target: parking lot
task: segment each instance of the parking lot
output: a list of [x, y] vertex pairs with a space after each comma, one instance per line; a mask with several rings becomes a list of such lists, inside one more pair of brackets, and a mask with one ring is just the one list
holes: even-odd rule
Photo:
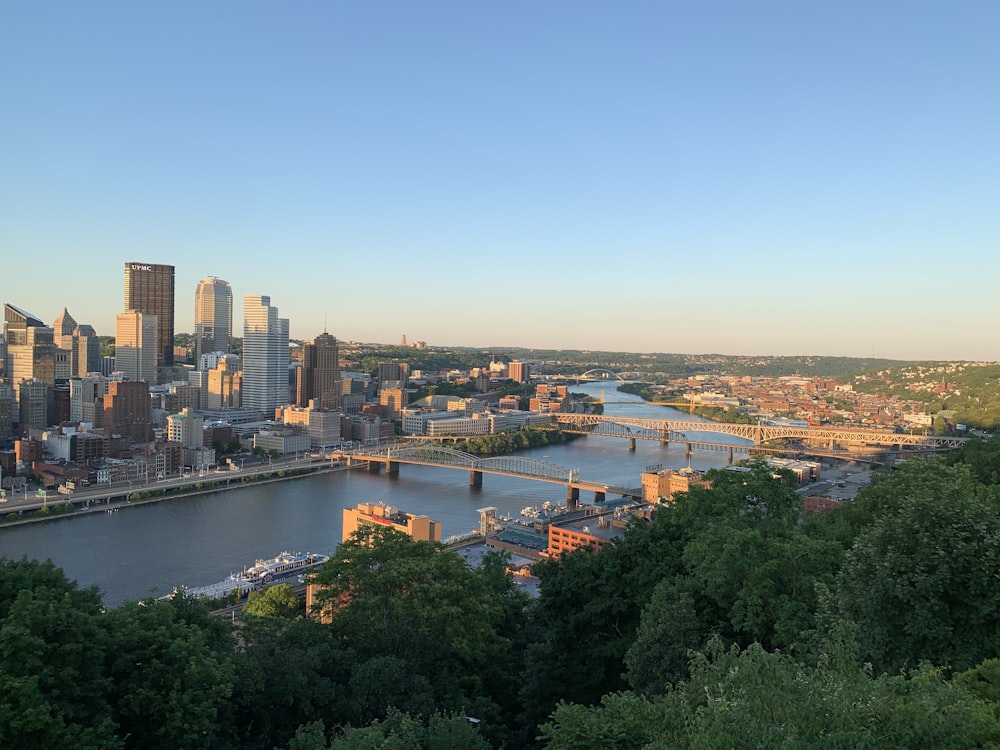
[[867, 464], [859, 463], [848, 463], [833, 465], [828, 462], [824, 461], [822, 467], [820, 480], [806, 485], [799, 490], [802, 494], [826, 497], [836, 500], [848, 500], [853, 499], [861, 488], [870, 482], [871, 474], [870, 468]]

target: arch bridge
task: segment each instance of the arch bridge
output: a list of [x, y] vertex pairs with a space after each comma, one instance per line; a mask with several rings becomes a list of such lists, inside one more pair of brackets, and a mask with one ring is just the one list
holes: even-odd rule
[[617, 373], [606, 368], [593, 368], [575, 377], [581, 380], [604, 380], [615, 381], [625, 383], [626, 381], [622, 376]]
[[384, 468], [389, 475], [398, 475], [400, 464], [408, 464], [468, 470], [470, 487], [482, 486], [482, 474], [492, 474], [562, 484], [567, 487], [567, 500], [570, 508], [575, 507], [581, 489], [593, 491], [597, 501], [603, 501], [608, 493], [625, 495], [633, 493], [630, 489], [582, 479], [579, 474], [579, 469], [569, 469], [556, 464], [514, 454], [484, 458], [442, 446], [429, 444], [396, 443], [389, 445], [345, 454], [348, 464], [367, 461], [370, 472], [376, 473]]
[[753, 424], [735, 424], [705, 421], [662, 420], [646, 418], [601, 415], [553, 414], [553, 420], [566, 432], [628, 438], [632, 449], [636, 439], [658, 440], [662, 442], [674, 441], [692, 443], [709, 442], [691, 435], [711, 433], [728, 435], [744, 439], [758, 446], [775, 441], [788, 439], [801, 440], [830, 447], [839, 444], [874, 446], [921, 451], [946, 451], [961, 448], [969, 438], [904, 434], [887, 431], [846, 428]]

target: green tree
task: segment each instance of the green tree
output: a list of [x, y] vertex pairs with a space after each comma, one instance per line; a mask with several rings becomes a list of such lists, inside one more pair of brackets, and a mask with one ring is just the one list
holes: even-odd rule
[[353, 654], [332, 632], [330, 628], [309, 618], [290, 620], [268, 617], [247, 617], [238, 634], [244, 646], [234, 655], [236, 678], [228, 712], [221, 723], [228, 727], [233, 746], [246, 750], [269, 750], [286, 745], [298, 728], [310, 722], [321, 721], [332, 727], [349, 722], [352, 716], [348, 683], [355, 662]]
[[985, 660], [974, 668], [956, 675], [954, 681], [973, 695], [993, 705], [995, 710], [1000, 714], [1000, 659], [995, 658]]
[[978, 480], [984, 484], [993, 485], [1000, 485], [1000, 440], [992, 439], [987, 441], [971, 440], [965, 444], [959, 454], [953, 459], [955, 463], [960, 463], [968, 465]]
[[489, 750], [490, 746], [478, 733], [476, 720], [459, 714], [444, 715], [436, 712], [425, 721], [417, 720], [402, 712], [392, 711], [385, 720], [372, 722], [369, 726], [361, 728], [346, 727], [335, 732], [333, 740], [327, 745], [325, 725], [321, 722], [314, 722], [302, 727], [288, 746], [288, 750]]
[[101, 600], [96, 588], [80, 589], [49, 561], [42, 563], [24, 559], [15, 562], [0, 558], [0, 746], [15, 748], [119, 748], [123, 745], [116, 735], [109, 702], [111, 683], [103, 670], [103, 660], [111, 645], [101, 620]]
[[1000, 721], [990, 706], [961, 687], [948, 682], [940, 671], [925, 667], [912, 673], [874, 678], [839, 652], [849, 645], [834, 643], [816, 667], [806, 667], [785, 653], [770, 653], [755, 644], [746, 649], [725, 648], [717, 639], [691, 660], [690, 679], [659, 697], [649, 698], [631, 693], [607, 694], [599, 705], [587, 708], [563, 702], [540, 729], [544, 746], [550, 750], [580, 750], [597, 747], [612, 750], [690, 748], [696, 750], [778, 748], [962, 748], [994, 747], [1000, 740]]
[[682, 589], [676, 579], [666, 579], [656, 588], [650, 601], [642, 613], [641, 623], [635, 639], [625, 656], [628, 682], [635, 691], [647, 695], [661, 695], [672, 685], [686, 679], [688, 675], [689, 652], [703, 647], [709, 633], [708, 627], [699, 616], [691, 593]]
[[942, 462], [929, 462], [903, 471], [872, 489], [881, 511], [857, 536], [839, 579], [844, 612], [860, 625], [861, 655], [878, 669], [890, 672], [925, 661], [959, 670], [970, 669], [984, 659], [1000, 657], [1000, 507], [994, 490], [977, 483], [966, 466], [947, 467]]
[[233, 687], [232, 643], [225, 620], [211, 617], [204, 603], [180, 595], [165, 601], [148, 600], [109, 611], [104, 617], [114, 646], [108, 654], [107, 672], [114, 685], [112, 692], [113, 714], [128, 749], [211, 748], [218, 735], [220, 715]]
[[251, 591], [244, 607], [244, 614], [260, 617], [278, 617], [286, 619], [293, 619], [301, 608], [301, 602], [290, 585], [286, 583], [270, 586], [261, 591]]
[[768, 649], [793, 647], [802, 632], [812, 628], [816, 604], [815, 589], [817, 582], [831, 585], [844, 553], [836, 544], [812, 539], [792, 529], [782, 534], [765, 534], [757, 528], [737, 528], [718, 526], [707, 529], [686, 545], [684, 555], [688, 587], [699, 604], [703, 621], [710, 630], [744, 646], [757, 641]]
[[317, 607], [334, 609], [331, 630], [356, 653], [360, 665], [379, 657], [378, 669], [391, 668], [388, 656], [405, 662], [414, 679], [421, 677], [433, 688], [434, 705], [444, 710], [456, 710], [475, 704], [478, 699], [491, 700], [492, 684], [512, 679], [506, 668], [509, 662], [510, 642], [497, 631], [504, 618], [504, 609], [482, 573], [471, 570], [461, 557], [436, 543], [415, 541], [395, 529], [369, 526], [341, 545], [331, 560], [314, 574], [314, 582], [321, 586]]

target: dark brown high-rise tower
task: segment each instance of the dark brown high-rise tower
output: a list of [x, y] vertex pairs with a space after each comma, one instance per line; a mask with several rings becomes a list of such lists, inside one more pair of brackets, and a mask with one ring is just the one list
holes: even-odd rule
[[305, 343], [303, 349], [303, 364], [297, 374], [297, 405], [304, 407], [309, 405], [309, 401], [315, 399], [319, 408], [332, 409], [339, 409], [341, 405], [342, 386], [338, 343], [335, 337], [325, 332], [312, 341]]
[[135, 310], [142, 313], [157, 316], [157, 368], [172, 367], [174, 363], [173, 351], [174, 345], [174, 266], [166, 265], [130, 262], [125, 264], [124, 311]]

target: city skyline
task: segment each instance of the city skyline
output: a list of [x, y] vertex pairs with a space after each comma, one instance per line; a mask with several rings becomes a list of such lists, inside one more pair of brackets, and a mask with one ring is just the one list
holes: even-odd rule
[[[968, 1], [946, 7], [926, 2], [848, 3], [813, 8], [790, 2], [680, 6], [642, 2], [480, 6], [446, 2], [351, 5], [305, 2], [293, 12], [258, 2], [137, 7], [126, 3], [15, 5], [1, 11], [8, 37], [0, 56], [8, 104], [3, 130], [10, 145], [0, 175], [0, 245], [6, 248], [0, 298], [52, 323], [63, 309], [104, 336], [114, 335], [124, 262], [175, 266], [175, 331], [194, 333], [194, 296], [199, 280], [212, 276], [229, 281], [234, 299], [267, 295], [289, 321], [291, 339], [312, 339], [326, 330], [340, 340], [449, 346], [768, 355], [808, 354], [917, 360], [1000, 360], [1000, 340], [988, 332], [1000, 309], [992, 284], [1000, 271], [1000, 183], [1000, 104], [992, 94], [1000, 52], [993, 39], [1000, 17], [996, 3]], [[233, 332], [244, 325], [234, 304]]]

